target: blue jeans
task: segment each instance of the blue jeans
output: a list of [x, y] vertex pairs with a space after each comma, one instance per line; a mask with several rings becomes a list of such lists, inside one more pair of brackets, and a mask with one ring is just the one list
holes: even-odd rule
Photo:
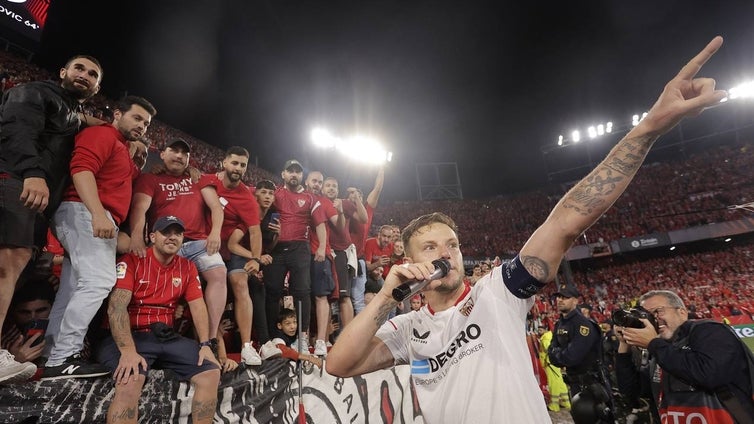
[[352, 281], [351, 296], [355, 314], [360, 313], [365, 307], [364, 295], [365, 291], [365, 286], [367, 279], [366, 265], [365, 260], [360, 258], [358, 262], [359, 269]]
[[116, 283], [116, 262], [117, 226], [108, 211], [107, 215], [116, 230], [116, 236], [111, 239], [93, 237], [91, 214], [82, 202], [63, 202], [55, 213], [54, 221], [56, 234], [67, 255], [64, 259], [59, 288], [49, 318], [49, 323], [45, 338], [46, 343], [45, 352], [48, 359], [46, 367], [61, 365], [65, 359], [81, 351], [84, 345], [84, 339], [90, 323]]

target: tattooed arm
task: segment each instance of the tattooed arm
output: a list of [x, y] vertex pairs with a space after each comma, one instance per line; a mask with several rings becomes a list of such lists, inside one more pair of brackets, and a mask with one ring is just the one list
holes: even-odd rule
[[131, 331], [129, 315], [127, 308], [130, 302], [132, 295], [131, 291], [119, 288], [114, 288], [110, 295], [107, 312], [112, 336], [121, 354], [120, 360], [116, 369], [112, 374], [116, 384], [126, 384], [130, 381], [134, 381], [139, 374], [139, 366], [146, 370], [147, 364], [145, 360], [136, 350]]
[[716, 37], [669, 82], [645, 118], [624, 137], [595, 169], [566, 193], [554, 208], [544, 223], [533, 233], [520, 252], [520, 259], [532, 276], [544, 282], [553, 280], [563, 256], [576, 238], [599, 219], [625, 190], [642, 164], [649, 150], [658, 137], [672, 129], [685, 117], [699, 115], [704, 109], [717, 105], [726, 95], [725, 91], [715, 89], [715, 80], [708, 78], [695, 78], [700, 69], [722, 45], [722, 37]]

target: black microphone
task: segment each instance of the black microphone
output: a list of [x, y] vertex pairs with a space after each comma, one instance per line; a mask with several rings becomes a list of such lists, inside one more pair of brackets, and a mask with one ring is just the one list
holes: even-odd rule
[[431, 262], [435, 267], [435, 269], [430, 276], [430, 277], [422, 281], [410, 280], [393, 289], [392, 293], [392, 297], [396, 300], [400, 302], [417, 293], [433, 280], [441, 279], [447, 275], [451, 268], [449, 261], [445, 259], [438, 259]]

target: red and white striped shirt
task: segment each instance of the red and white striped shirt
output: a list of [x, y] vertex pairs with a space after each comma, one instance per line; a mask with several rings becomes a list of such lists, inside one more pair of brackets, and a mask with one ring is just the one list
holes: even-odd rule
[[196, 267], [191, 261], [176, 255], [170, 263], [163, 266], [156, 258], [150, 246], [145, 257], [141, 258], [131, 253], [122, 256], [117, 263], [117, 279], [115, 287], [133, 292], [128, 308], [132, 330], [141, 330], [156, 322], [162, 322], [172, 327], [174, 319], [174, 313], [177, 302], [182, 298], [190, 302], [203, 296], [201, 285]]

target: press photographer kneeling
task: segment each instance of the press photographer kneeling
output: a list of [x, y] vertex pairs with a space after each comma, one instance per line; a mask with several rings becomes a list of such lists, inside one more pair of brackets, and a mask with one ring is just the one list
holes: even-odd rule
[[[752, 354], [728, 325], [710, 320], [689, 320], [687, 309], [679, 296], [672, 291], [658, 290], [645, 293], [639, 300], [640, 309], [614, 315], [615, 329], [620, 341], [616, 363], [619, 390], [626, 396], [640, 392], [642, 385], [650, 388], [655, 410], [661, 422], [687, 422], [693, 418], [695, 422], [718, 423], [754, 423], [754, 402], [752, 398]], [[645, 373], [641, 372], [631, 358], [630, 345], [648, 350], [649, 362]], [[638, 327], [637, 320], [644, 325]]]

